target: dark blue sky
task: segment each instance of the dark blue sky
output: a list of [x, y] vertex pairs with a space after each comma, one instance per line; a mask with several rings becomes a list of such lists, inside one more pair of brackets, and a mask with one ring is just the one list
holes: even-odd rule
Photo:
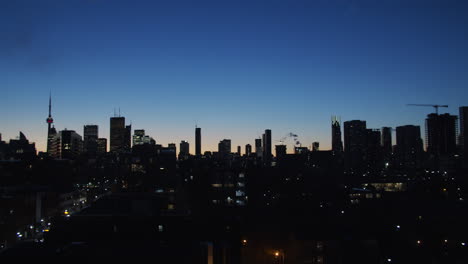
[[194, 126], [202, 127], [204, 150], [216, 150], [217, 141], [231, 137], [233, 146], [251, 144], [267, 128], [272, 129], [274, 141], [291, 132], [298, 134], [301, 142], [308, 146], [314, 141], [320, 141], [322, 150], [330, 147], [330, 115], [340, 115], [343, 121], [355, 119], [367, 120], [368, 128], [414, 124], [424, 126], [424, 117], [433, 108], [407, 107], [408, 103], [449, 104], [449, 108], [441, 111], [457, 114], [459, 105], [468, 105], [468, 1], [331, 0], [284, 1], [196, 1], [36, 0], [0, 0], [0, 125], [0, 132], [4, 139], [14, 138], [20, 129], [43, 151], [45, 147], [47, 107], [49, 90], [53, 93], [53, 115], [57, 129], [71, 128], [82, 135], [83, 124], [99, 124], [101, 137], [109, 138], [109, 118], [118, 107], [135, 129], [143, 128], [160, 143], [189, 141], [194, 152]]

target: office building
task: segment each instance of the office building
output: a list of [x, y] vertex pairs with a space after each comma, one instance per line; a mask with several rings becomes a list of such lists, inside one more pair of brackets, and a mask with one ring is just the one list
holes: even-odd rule
[[382, 152], [385, 158], [387, 159], [391, 156], [392, 152], [392, 128], [390, 127], [382, 127], [381, 132], [381, 140]]
[[263, 158], [265, 162], [265, 163], [268, 167], [271, 163], [272, 155], [272, 146], [271, 131], [270, 129], [266, 129], [264, 134], [263, 135], [263, 145], [262, 143], [263, 149]]
[[345, 146], [344, 151], [349, 153], [354, 152], [364, 152], [365, 147], [366, 143], [366, 136], [367, 132], [366, 127], [366, 121], [354, 120], [344, 122], [344, 144]]
[[95, 156], [97, 154], [98, 142], [97, 144], [98, 136], [98, 126], [96, 125], [85, 125], [83, 129], [83, 152], [91, 156]]
[[262, 141], [262, 139], [258, 138], [259, 139], [255, 139], [255, 148], [256, 156], [260, 158], [263, 156]]
[[156, 143], [156, 142], [153, 138], [148, 135], [145, 134], [145, 130], [141, 129], [137, 129], [139, 130], [134, 130], [133, 141], [133, 146], [146, 144], [155, 145]]
[[460, 128], [459, 141], [461, 152], [465, 165], [468, 166], [468, 106], [464, 106], [459, 108]]
[[245, 154], [246, 156], [250, 156], [252, 152], [252, 146], [250, 144], [246, 144], [245, 147]]
[[382, 152], [381, 139], [382, 137], [380, 129], [366, 129], [367, 134], [366, 135], [366, 144], [364, 156], [366, 165], [368, 170], [377, 170], [382, 167], [382, 163], [383, 159]]
[[197, 156], [201, 156], [202, 151], [201, 144], [201, 128], [197, 127], [196, 126], [195, 133], [195, 155]]
[[423, 150], [423, 142], [421, 136], [421, 131], [420, 126], [408, 125], [403, 126], [396, 127], [396, 142], [395, 153], [397, 165], [401, 167], [405, 167], [414, 168], [419, 166], [422, 160]]
[[219, 142], [218, 147], [218, 155], [222, 158], [228, 157], [231, 152], [231, 140], [229, 139], [223, 139], [223, 140]]
[[344, 143], [345, 161], [345, 165], [346, 169], [357, 172], [361, 171], [366, 168], [364, 161], [365, 161], [366, 148], [367, 144], [367, 134], [366, 121], [357, 120], [353, 120], [344, 122]]
[[54, 137], [52, 141], [51, 152], [51, 156], [55, 158], [62, 159], [75, 159], [82, 153], [83, 145], [82, 137], [74, 131], [65, 129], [61, 131]]
[[107, 139], [105, 138], [98, 138], [97, 143], [97, 154], [103, 154], [107, 153]]
[[276, 155], [277, 160], [280, 160], [286, 156], [287, 152], [286, 145], [275, 145], [275, 149]]
[[184, 160], [188, 159], [190, 155], [189, 152], [189, 143], [187, 141], [183, 140], [180, 143], [179, 160]]
[[434, 113], [427, 115], [426, 122], [426, 143], [427, 151], [431, 156], [436, 157], [443, 155], [451, 155], [455, 154], [457, 150], [456, 146], [457, 132], [457, 116], [452, 115], [448, 114], [443, 114], [439, 115]]
[[127, 152], [130, 150], [131, 140], [131, 125], [125, 126], [125, 117], [110, 117], [110, 152]]
[[336, 116], [332, 116], [332, 149], [333, 153], [337, 154], [342, 152], [343, 150], [343, 145], [341, 131], [341, 120], [340, 118]]
[[28, 160], [32, 159], [36, 156], [36, 152], [35, 143], [30, 143], [28, 139], [26, 137], [22, 132], [19, 132], [19, 138], [17, 139], [12, 139], [10, 140], [8, 145], [4, 144], [2, 144], [4, 149], [4, 155], [11, 159], [20, 160]]

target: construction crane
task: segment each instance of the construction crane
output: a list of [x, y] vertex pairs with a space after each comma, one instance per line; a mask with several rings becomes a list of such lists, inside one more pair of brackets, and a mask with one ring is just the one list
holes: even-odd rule
[[442, 105], [426, 104], [408, 104], [408, 106], [427, 106], [434, 107], [435, 109], [435, 113], [438, 114], [438, 108], [441, 107], [448, 107], [448, 105]]
[[299, 145], [301, 146], [300, 140], [299, 142], [298, 139], [298, 135], [291, 132], [287, 134], [279, 140], [276, 140], [282, 144], [284, 144], [284, 142], [285, 142], [287, 138], [293, 138], [295, 145]]

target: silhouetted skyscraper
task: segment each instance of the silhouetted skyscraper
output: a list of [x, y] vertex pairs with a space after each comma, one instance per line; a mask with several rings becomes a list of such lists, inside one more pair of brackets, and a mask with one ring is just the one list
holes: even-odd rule
[[409, 125], [404, 126], [400, 126], [396, 128], [396, 144], [395, 153], [398, 166], [402, 166], [412, 168], [418, 167], [422, 159], [423, 149], [423, 144], [422, 140], [419, 126]]
[[457, 117], [449, 114], [442, 114], [440, 115], [432, 113], [427, 116], [426, 121], [426, 141], [427, 151], [429, 154], [435, 156], [456, 154], [457, 123]]
[[228, 156], [231, 152], [231, 140], [229, 139], [223, 139], [223, 140], [219, 142], [218, 147], [218, 152], [220, 157], [224, 158]]
[[366, 126], [366, 121], [354, 120], [344, 122], [344, 138], [345, 152], [363, 152], [365, 148], [366, 142], [366, 133], [367, 135]]
[[180, 144], [179, 160], [184, 160], [188, 159], [189, 155], [189, 143], [186, 141], [182, 140]]
[[136, 129], [134, 130], [133, 139], [133, 146], [137, 145], [144, 144], [144, 142], [145, 130], [141, 129]]
[[105, 138], [98, 138], [97, 143], [98, 147], [98, 151], [96, 152], [99, 154], [103, 154], [107, 152], [107, 139]]
[[97, 141], [98, 139], [98, 126], [96, 125], [85, 125], [83, 131], [83, 151], [88, 154], [94, 157], [97, 153], [98, 145]]
[[[351, 169], [355, 171], [359, 171], [365, 169], [364, 156], [366, 154], [367, 140], [367, 136], [366, 121], [354, 120], [344, 122], [344, 129], [345, 161], [345, 165], [347, 169]], [[358, 176], [357, 174], [354, 176]]]
[[245, 147], [245, 154], [246, 156], [250, 156], [252, 152], [252, 146], [250, 144], [246, 144]]
[[381, 168], [382, 162], [382, 161], [381, 130], [379, 129], [366, 129], [367, 134], [366, 135], [366, 146], [364, 155], [366, 165], [369, 170], [373, 170], [371, 169], [377, 170]]
[[131, 140], [131, 126], [125, 126], [125, 117], [110, 117], [110, 152], [125, 152], [130, 150]]
[[74, 131], [65, 129], [59, 132], [54, 138], [52, 142], [51, 151], [52, 156], [56, 158], [65, 159], [74, 159], [78, 157], [82, 152], [83, 144], [82, 137]]
[[284, 156], [285, 157], [287, 152], [286, 145], [275, 145], [275, 149], [276, 155], [277, 160], [281, 160]]
[[124, 147], [125, 151], [130, 151], [131, 147], [131, 125], [127, 125], [125, 128], [124, 139]]
[[272, 153], [272, 148], [271, 131], [270, 129], [266, 129], [264, 134], [263, 135], [263, 158], [267, 166], [271, 165]]
[[237, 153], [240, 157], [241, 155], [241, 146], [238, 146], [237, 149]]
[[260, 158], [262, 157], [263, 153], [262, 143], [262, 139], [258, 138], [259, 139], [255, 139], [255, 148], [256, 156]]
[[390, 156], [392, 152], [392, 128], [390, 127], [382, 127], [381, 132], [381, 143], [383, 154], [386, 158]]
[[201, 156], [202, 151], [201, 148], [201, 128], [197, 127], [196, 126], [195, 133], [195, 155], [197, 156]]
[[32, 159], [36, 156], [36, 152], [35, 143], [30, 143], [28, 139], [26, 137], [22, 132], [19, 132], [19, 139], [11, 139], [7, 147], [7, 152], [8, 158], [11, 158], [19, 160], [27, 160]]
[[341, 133], [341, 122], [340, 118], [336, 116], [332, 116], [332, 151], [337, 154], [337, 153], [341, 153], [343, 150], [343, 145]]
[[460, 133], [459, 140], [461, 148], [461, 151], [464, 158], [465, 164], [468, 165], [468, 106], [464, 106], [459, 108], [460, 126]]
[[176, 150], [176, 144], [174, 143], [169, 143], [168, 146], [168, 148], [174, 149], [175, 152]]
[[147, 144], [155, 145], [156, 143], [156, 142], [153, 138], [148, 135], [145, 135], [145, 130], [143, 129], [137, 129], [139, 130], [134, 130], [133, 139], [133, 146]]

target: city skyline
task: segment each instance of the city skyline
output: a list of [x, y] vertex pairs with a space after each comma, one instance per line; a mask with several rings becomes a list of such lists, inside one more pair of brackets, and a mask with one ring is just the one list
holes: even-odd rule
[[[48, 127], [45, 131], [49, 131], [51, 128], [57, 131], [68, 130], [74, 131], [84, 137], [85, 135], [84, 130], [91, 126], [98, 126], [98, 138], [106, 139], [108, 143], [106, 148], [111, 149], [110, 144], [110, 138], [111, 130], [109, 127], [107, 133], [103, 132], [108, 136], [103, 135], [102, 127], [102, 124], [92, 124], [90, 123], [82, 125], [82, 129], [58, 128], [51, 122], [53, 115], [51, 117], [51, 95], [49, 95], [49, 114], [46, 120]], [[333, 133], [333, 127], [337, 118], [339, 119], [337, 124], [340, 125], [342, 131], [344, 128], [344, 122], [357, 121], [363, 121], [367, 124], [367, 120], [363, 119], [358, 119], [339, 121], [341, 120], [341, 116], [332, 115], [330, 125], [330, 134], [327, 142], [316, 141], [312, 142], [301, 142], [301, 147], [306, 147], [312, 150], [314, 143], [320, 142], [321, 150], [332, 150]], [[296, 138], [293, 140], [286, 140], [292, 132], [290, 132], [280, 138], [278, 135], [278, 139], [272, 139], [271, 147], [278, 145], [284, 145], [289, 146], [287, 149], [287, 153], [294, 153], [295, 142]], [[391, 127], [383, 126], [379, 128], [370, 126], [367, 126], [368, 129], [391, 129], [390, 133], [391, 135], [392, 146], [396, 146], [396, 128], [402, 126], [415, 125], [413, 124], [401, 124]], [[47, 152], [47, 135], [44, 143], [40, 141], [38, 142], [30, 141], [36, 144], [37, 152]], [[193, 144], [190, 148], [189, 153], [192, 155], [196, 155], [196, 144], [197, 130], [201, 129], [201, 127], [195, 126], [195, 136], [193, 136]], [[121, 115], [120, 109], [114, 109], [114, 115], [109, 117], [111, 124], [113, 119], [122, 119], [125, 123], [125, 116]], [[461, 137], [461, 126], [457, 124], [461, 122], [460, 117], [455, 113], [457, 126], [460, 128], [457, 132], [457, 143], [459, 140], [459, 136]], [[206, 151], [215, 152], [218, 150], [218, 144], [211, 149], [207, 148], [202, 144], [201, 146], [202, 154]], [[135, 131], [145, 131], [145, 128], [134, 128], [132, 131], [131, 124], [126, 128], [130, 130], [130, 134], [133, 139]], [[160, 145], [176, 144], [174, 140], [173, 141], [169, 140], [167, 143], [156, 141]], [[423, 135], [425, 129], [427, 129], [426, 125], [416, 125], [420, 127], [421, 135]], [[238, 146], [244, 146], [251, 143], [250, 141], [245, 143], [236, 143], [232, 146], [240, 145]], [[183, 137], [180, 141], [185, 141], [190, 143], [189, 137]], [[262, 139], [262, 135], [251, 139], [252, 142], [255, 142], [255, 139]], [[426, 138], [421, 137], [421, 139], [424, 143], [424, 148], [426, 148]], [[343, 147], [344, 137], [341, 133], [341, 143]], [[427, 118], [435, 113], [434, 111], [427, 114]], [[462, 108], [466, 108], [466, 106], [459, 106], [458, 109], [460, 112]], [[15, 137], [11, 137], [10, 139], [15, 139], [19, 137], [16, 135]], [[449, 113], [439, 113], [440, 116]], [[44, 150], [41, 149], [41, 145], [45, 146]], [[3, 139], [7, 139], [1, 132]], [[153, 135], [148, 135], [146, 136], [150, 137]], [[132, 148], [135, 144], [131, 144]], [[80, 133], [81, 130], [84, 133]], [[18, 131], [21, 132], [25, 131]]]
[[434, 111], [430, 108], [407, 107], [409, 103], [448, 104], [449, 108], [440, 110], [458, 116], [458, 107], [466, 104], [468, 81], [466, 77], [468, 37], [466, 25], [467, 4], [453, 1], [384, 1], [377, 5], [369, 1], [298, 1], [294, 3], [276, 2], [223, 3], [202, 1], [194, 5], [189, 2], [165, 3], [90, 1], [43, 1], [39, 4], [32, 1], [14, 1], [4, 4], [0, 10], [0, 22], [6, 27], [0, 46], [0, 68], [7, 78], [0, 78], [3, 96], [0, 103], [2, 131], [3, 139], [14, 138], [21, 131], [44, 152], [47, 131], [44, 127], [49, 91], [53, 94], [53, 117], [56, 128], [74, 130], [81, 134], [83, 124], [99, 124], [100, 137], [109, 138], [109, 118], [118, 107], [134, 129], [143, 129], [160, 144], [177, 143], [184, 139], [190, 142], [190, 153], [194, 152], [193, 128], [197, 125], [203, 128], [203, 150], [216, 150], [218, 141], [230, 137], [233, 146], [251, 144], [268, 128], [272, 130], [272, 144], [290, 131], [296, 133], [303, 143], [320, 142], [320, 149], [331, 149], [330, 116], [337, 115], [343, 120], [366, 120], [369, 128], [394, 127], [405, 125], [419, 125], [423, 130], [425, 117]]

